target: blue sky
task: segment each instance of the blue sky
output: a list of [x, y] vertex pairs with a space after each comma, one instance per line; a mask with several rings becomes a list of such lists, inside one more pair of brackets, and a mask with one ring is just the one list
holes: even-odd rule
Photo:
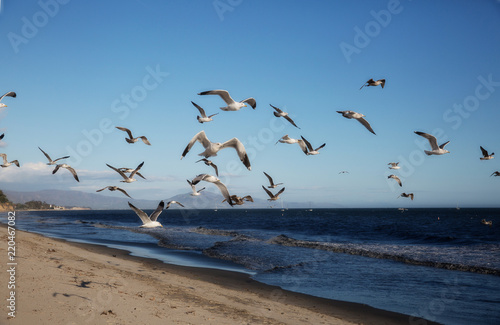
[[[162, 199], [190, 191], [186, 181], [201, 173], [212, 173], [212, 169], [196, 161], [203, 149], [199, 143], [180, 161], [183, 149], [195, 134], [203, 129], [211, 141], [223, 142], [237, 136], [251, 153], [252, 172], [245, 169], [232, 150], [225, 149], [212, 159], [221, 171], [220, 178], [234, 194], [268, 198], [260, 186], [267, 183], [263, 170], [285, 185], [284, 201], [327, 202], [352, 207], [500, 206], [500, 179], [489, 176], [500, 167], [500, 158], [480, 162], [480, 146], [500, 154], [500, 63], [500, 1], [247, 1], [243, 0], [189, 1], [21, 1], [3, 0], [0, 18], [1, 92], [16, 91], [19, 97], [2, 100], [9, 106], [0, 112], [0, 130], [5, 133], [0, 149], [11, 159], [19, 159], [21, 166], [0, 169], [0, 189], [22, 190], [61, 189], [93, 192], [107, 185], [122, 185], [136, 199]], [[200, 91], [226, 88], [237, 101], [253, 96], [257, 101], [257, 110], [246, 108], [236, 112], [221, 112], [222, 100], [216, 96], [197, 96]], [[55, 158], [69, 154], [68, 163], [78, 171], [81, 181], [77, 184], [64, 169], [53, 176], [38, 146]], [[143, 160], [146, 180], [124, 185], [106, 163], [118, 167], [135, 167]], [[435, 133], [440, 143], [450, 140], [448, 155], [427, 157], [422, 153], [429, 145], [413, 131]], [[327, 143], [318, 156], [305, 156], [296, 145], [274, 144], [285, 133], [294, 138], [306, 137], [315, 147]], [[352, 110], [365, 114], [377, 135], [370, 134], [359, 122], [343, 118], [336, 110]], [[135, 135], [146, 135], [153, 145], [127, 144], [115, 126], [129, 127]], [[301, 130], [273, 116], [269, 103], [289, 112]], [[210, 123], [198, 124], [192, 100], [211, 114], [218, 113]], [[385, 87], [358, 88], [370, 78], [388, 80]], [[402, 189], [386, 176], [394, 172], [404, 181]], [[396, 197], [402, 192], [415, 192], [415, 201]], [[399, 171], [388, 170], [388, 162], [399, 161], [402, 167]], [[207, 184], [207, 189], [217, 192], [216, 188]], [[113, 196], [121, 193], [101, 192]]]

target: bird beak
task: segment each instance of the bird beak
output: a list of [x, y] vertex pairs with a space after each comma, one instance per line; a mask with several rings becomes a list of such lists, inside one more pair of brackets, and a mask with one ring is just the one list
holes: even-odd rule
[[245, 105], [244, 103], [243, 107], [247, 107], [246, 103]]

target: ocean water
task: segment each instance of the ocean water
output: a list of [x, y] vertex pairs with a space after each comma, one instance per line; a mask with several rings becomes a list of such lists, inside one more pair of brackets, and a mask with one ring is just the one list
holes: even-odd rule
[[[292, 209], [283, 211], [279, 209], [237, 209], [201, 210], [173, 209], [165, 210], [159, 218], [164, 228], [147, 229], [139, 228], [140, 220], [132, 210], [44, 211], [16, 212], [16, 228], [49, 236], [125, 249], [139, 256], [156, 258], [168, 263], [200, 267], [218, 268], [248, 273], [256, 280], [294, 291], [321, 297], [367, 304], [374, 307], [411, 315], [407, 324], [425, 324], [420, 317], [446, 324], [500, 324], [500, 209], [463, 209], [412, 209], [402, 212], [396, 209]], [[493, 220], [493, 226], [481, 224], [480, 219]], [[7, 213], [0, 217], [0, 222], [7, 223]]]

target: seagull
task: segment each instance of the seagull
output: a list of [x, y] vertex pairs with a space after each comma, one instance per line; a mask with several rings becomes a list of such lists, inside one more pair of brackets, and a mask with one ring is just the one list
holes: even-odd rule
[[71, 172], [75, 179], [75, 180], [79, 182], [79, 179], [75, 170], [69, 165], [62, 163], [64, 164], [57, 164], [52, 173], [53, 174], [55, 174], [59, 169], [60, 168], [64, 168]]
[[[236, 195], [231, 195], [231, 198], [234, 204], [239, 205], [245, 204], [244, 203], [245, 200], [250, 202], [254, 202], [253, 198], [249, 195], [242, 197], [240, 197]], [[226, 199], [225, 198], [222, 202], [222, 203], [226, 201]]]
[[143, 224], [139, 227], [144, 228], [148, 228], [163, 227], [157, 220], [158, 216], [162, 213], [164, 206], [164, 201], [160, 201], [159, 205], [158, 206], [154, 212], [149, 216], [143, 211], [137, 208], [129, 202], [128, 203], [130, 207], [137, 214], [141, 220]]
[[360, 89], [362, 89], [364, 87], [373, 86], [377, 86], [381, 85], [382, 88], [384, 88], [385, 84], [385, 79], [382, 79], [375, 81], [373, 79], [369, 79]]
[[399, 162], [391, 162], [387, 164], [392, 166], [388, 167], [390, 169], [400, 169], [401, 167], [399, 166]]
[[486, 219], [482, 219], [481, 222], [482, 224], [487, 225], [491, 227], [492, 226], [492, 222], [491, 220], [489, 221], [484, 220]]
[[483, 157], [480, 158], [480, 160], [490, 160], [494, 158], [494, 153], [488, 154], [488, 151], [486, 150], [481, 146], [480, 145], [481, 152], [482, 150]]
[[327, 144], [325, 143], [323, 144], [319, 147], [315, 149], [313, 149], [313, 148], [309, 142], [302, 136], [301, 135], [302, 140], [298, 140], [298, 143], [302, 150], [306, 155], [315, 155], [319, 154], [319, 151], [318, 150], [322, 148]]
[[239, 139], [233, 138], [223, 143], [216, 142], [211, 142], [207, 137], [204, 131], [201, 131], [194, 136], [186, 147], [181, 157], [181, 159], [187, 154], [194, 144], [197, 141], [201, 143], [206, 150], [198, 155], [207, 158], [213, 156], [217, 156], [217, 152], [222, 149], [230, 147], [234, 148], [237, 152], [239, 157], [242, 162], [247, 168], [249, 170], [251, 170], [250, 162], [246, 152], [244, 146]]
[[423, 150], [428, 155], [442, 155], [446, 153], [449, 153], [449, 151], [443, 148], [451, 141], [448, 141], [438, 146], [436, 137], [433, 136], [429, 134], [423, 132], [415, 131], [416, 134], [428, 139], [432, 149], [432, 151]]
[[71, 156], [66, 156], [52, 160], [50, 156], [39, 147], [38, 147], [46, 157], [49, 161], [47, 164], [48, 165], [55, 165], [58, 160], [69, 158]]
[[288, 115], [288, 113], [284, 112], [280, 109], [270, 104], [270, 106], [277, 112], [273, 112], [274, 116], [279, 117], [283, 117], [288, 121], [294, 126], [300, 129]]
[[211, 175], [205, 174], [202, 174], [198, 175], [191, 181], [193, 185], [197, 185], [200, 181], [204, 181], [209, 182], [214, 184], [218, 187], [221, 192], [223, 196], [228, 202], [232, 207], [234, 205], [233, 204], [226, 186], [216, 177]]
[[129, 183], [136, 181], [137, 180], [133, 178], [140, 168], [143, 166], [144, 162], [142, 162], [142, 163], [138, 165], [136, 169], [127, 177], [124, 172], [123, 172], [116, 168], [108, 164], [106, 164], [108, 167], [114, 170], [120, 174], [124, 179], [124, 180], [120, 182]]
[[363, 117], [365, 117], [365, 115], [349, 110], [345, 110], [347, 111], [338, 111], [336, 112], [342, 114], [343, 117], [350, 119], [354, 118], [355, 119], [368, 129], [371, 133], [376, 134], [373, 130], [370, 125]]
[[201, 189], [197, 191], [195, 185], [194, 186], [190, 180], [187, 180], [188, 184], [190, 185], [192, 189], [192, 193], [189, 195], [193, 196], [197, 196], [201, 195], [200, 192], [206, 188], [204, 187]]
[[1, 101], [2, 99], [7, 96], [8, 97], [12, 97], [14, 98], [18, 95], [15, 92], [11, 91], [9, 92], [8, 92], [2, 96], [0, 98], [0, 108], [8, 107], [6, 106], [8, 105], [1, 103]]
[[215, 170], [216, 175], [219, 176], [218, 173], [218, 167], [211, 161], [205, 158], [201, 159], [197, 161], [196, 162], [196, 163], [202, 161], [206, 164], [205, 165], [213, 167]]
[[275, 144], [280, 143], [284, 143], [291, 144], [298, 143], [299, 140], [291, 138], [287, 135], [284, 136], [278, 140]]
[[269, 197], [268, 201], [275, 201], [279, 199], [279, 195], [283, 193], [285, 189], [285, 187], [282, 188], [279, 192], [274, 195], [267, 189], [263, 186], [262, 187], [266, 192], [269, 195], [270, 199]]
[[402, 197], [406, 197], [404, 198], [410, 197], [412, 201], [414, 198], [414, 194], [412, 193], [407, 194], [405, 193], [401, 193], [401, 195], [397, 198]]
[[496, 176], [494, 177], [499, 176], [500, 176], [500, 172], [498, 171], [493, 172], [490, 176], [491, 177], [492, 176]]
[[124, 194], [130, 198], [131, 198], [129, 194], [124, 190], [116, 186], [108, 186], [106, 187], [105, 187], [96, 191], [96, 192], [100, 192], [106, 189], [110, 190], [111, 191], [116, 191], [116, 190], [120, 191]]
[[244, 103], [248, 103], [254, 110], [256, 107], [256, 100], [253, 98], [248, 98], [240, 102], [238, 102], [234, 101], [226, 90], [212, 90], [208, 91], [205, 91], [197, 94], [200, 95], [219, 95], [225, 102], [228, 106], [224, 107], [220, 107], [221, 110], [226, 111], [237, 111], [241, 109], [242, 107], [246, 107], [248, 106]]
[[8, 167], [13, 164], [14, 164], [18, 167], [20, 167], [18, 160], [14, 160], [10, 162], [7, 162], [7, 155], [5, 153], [1, 153], [0, 156], [1, 157], [3, 158], [3, 164], [0, 165], [1, 167], [6, 168], [4, 167]]
[[389, 175], [388, 178], [391, 178], [396, 180], [401, 187], [402, 187], [402, 183], [399, 177], [393, 174], [391, 175]]
[[348, 171], [340, 171], [339, 174], [341, 174], [350, 173]]
[[166, 207], [164, 208], [167, 209], [173, 204], [177, 204], [181, 206], [182, 207], [184, 207], [184, 205], [179, 202], [173, 200], [168, 202]]
[[204, 109], [195, 103], [191, 101], [192, 104], [199, 110], [201, 117], [197, 115], [197, 119], [199, 123], [209, 122], [213, 120], [212, 117], [213, 116], [217, 115], [219, 113], [213, 114], [207, 117], [206, 113], [205, 113]]
[[[119, 168], [117, 169], [125, 173], [131, 173], [135, 170], [131, 168]], [[136, 175], [144, 179], [146, 179], [141, 173], [137, 172], [136, 171]]]
[[270, 184], [271, 185], [267, 187], [270, 188], [274, 188], [278, 187], [278, 186], [283, 184], [284, 183], [280, 183], [274, 184], [273, 179], [268, 174], [264, 172], [265, 176], [269, 179]]
[[122, 131], [126, 131], [129, 137], [124, 139], [129, 143], [132, 144], [136, 142], [140, 139], [147, 145], [151, 145], [147, 138], [145, 136], [133, 137], [132, 132], [128, 129], [124, 127], [119, 127], [117, 126], [116, 128]]

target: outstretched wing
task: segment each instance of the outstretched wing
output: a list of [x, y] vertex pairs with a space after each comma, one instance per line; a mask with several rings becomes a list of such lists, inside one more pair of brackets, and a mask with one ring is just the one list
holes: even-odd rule
[[282, 113], [284, 112], [280, 109], [270, 104], [271, 107], [275, 110], [277, 111], [275, 112]]
[[[39, 147], [38, 147], [46, 157], [49, 161], [49, 162], [53, 162], [50, 156]], [[62, 159], [61, 157], [60, 159]]]
[[307, 147], [309, 151], [313, 151], [312, 145], [302, 136], [301, 137]]
[[121, 192], [130, 198], [131, 198], [129, 194], [124, 190], [118, 187], [115, 189]]
[[186, 155], [195, 143], [196, 141], [200, 142], [206, 149], [210, 144], [211, 143], [210, 141], [207, 137], [204, 131], [203, 130], [199, 132], [190, 140], [190, 141], [186, 147], [182, 154], [181, 159]]
[[157, 221], [157, 219], [162, 212], [164, 207], [164, 201], [162, 200], [157, 207], [155, 211], [151, 214], [150, 219], [152, 221]]
[[226, 103], [226, 104], [230, 105], [230, 104], [235, 102], [231, 97], [228, 92], [229, 91], [223, 90], [212, 90], [208, 91], [205, 91], [197, 94], [200, 95], [219, 95]]
[[481, 152], [482, 150], [482, 154], [484, 157], [488, 156], [488, 154], [487, 150], [486, 150], [481, 146], [480, 145]]
[[125, 173], [118, 169], [108, 164], [106, 164], [108, 167], [114, 170], [120, 174], [120, 176], [122, 176], [126, 181], [129, 177], [125, 175]]
[[276, 197], [280, 195], [285, 191], [285, 187], [284, 187], [275, 195]]
[[249, 170], [251, 170], [251, 167], [249, 159], [244, 146], [240, 140], [236, 138], [232, 138], [222, 144], [221, 149], [231, 147], [235, 149], [236, 150], [239, 157], [242, 162], [247, 168]]
[[134, 175], [140, 170], [144, 163], [143, 161], [142, 163], [138, 165], [134, 171], [130, 174], [129, 178], [133, 178]]
[[370, 125], [365, 119], [361, 117], [361, 118], [356, 119], [372, 133], [375, 134], [375, 133]]
[[128, 203], [129, 205], [132, 210], [138, 215], [141, 220], [143, 224], [145, 224], [151, 221], [148, 215], [140, 209], [139, 209], [133, 205], [129, 202]]
[[199, 111], [200, 115], [204, 118], [206, 118], [207, 117], [205, 112], [204, 109], [192, 101], [191, 100], [192, 105], [194, 105]]
[[240, 102], [243, 103], [248, 103], [254, 110], [256, 107], [256, 100], [253, 98], [248, 98]]
[[15, 92], [11, 91], [9, 92], [8, 92], [2, 96], [0, 98], [0, 102], [4, 97], [8, 96], [6, 97], [12, 97], [14, 98], [18, 95]]
[[432, 150], [438, 150], [439, 148], [438, 144], [437, 143], [437, 139], [433, 136], [429, 134], [423, 132], [417, 131], [415, 131], [416, 134], [425, 138], [428, 139], [429, 142], [431, 146]]
[[271, 187], [272, 186], [274, 185], [272, 177], [270, 176], [265, 172], [263, 172], [268, 179], [270, 183]]
[[132, 133], [131, 132], [128, 128], [116, 126], [116, 128], [122, 131], [128, 132], [127, 133], [130, 139], [134, 138], [133, 137]]
[[270, 191], [263, 186], [262, 187], [268, 195], [270, 198], [274, 198], [274, 196], [271, 191]]
[[291, 118], [287, 115], [288, 116], [284, 116], [284, 118], [288, 121], [294, 126], [300, 129], [301, 128], [297, 126]]

